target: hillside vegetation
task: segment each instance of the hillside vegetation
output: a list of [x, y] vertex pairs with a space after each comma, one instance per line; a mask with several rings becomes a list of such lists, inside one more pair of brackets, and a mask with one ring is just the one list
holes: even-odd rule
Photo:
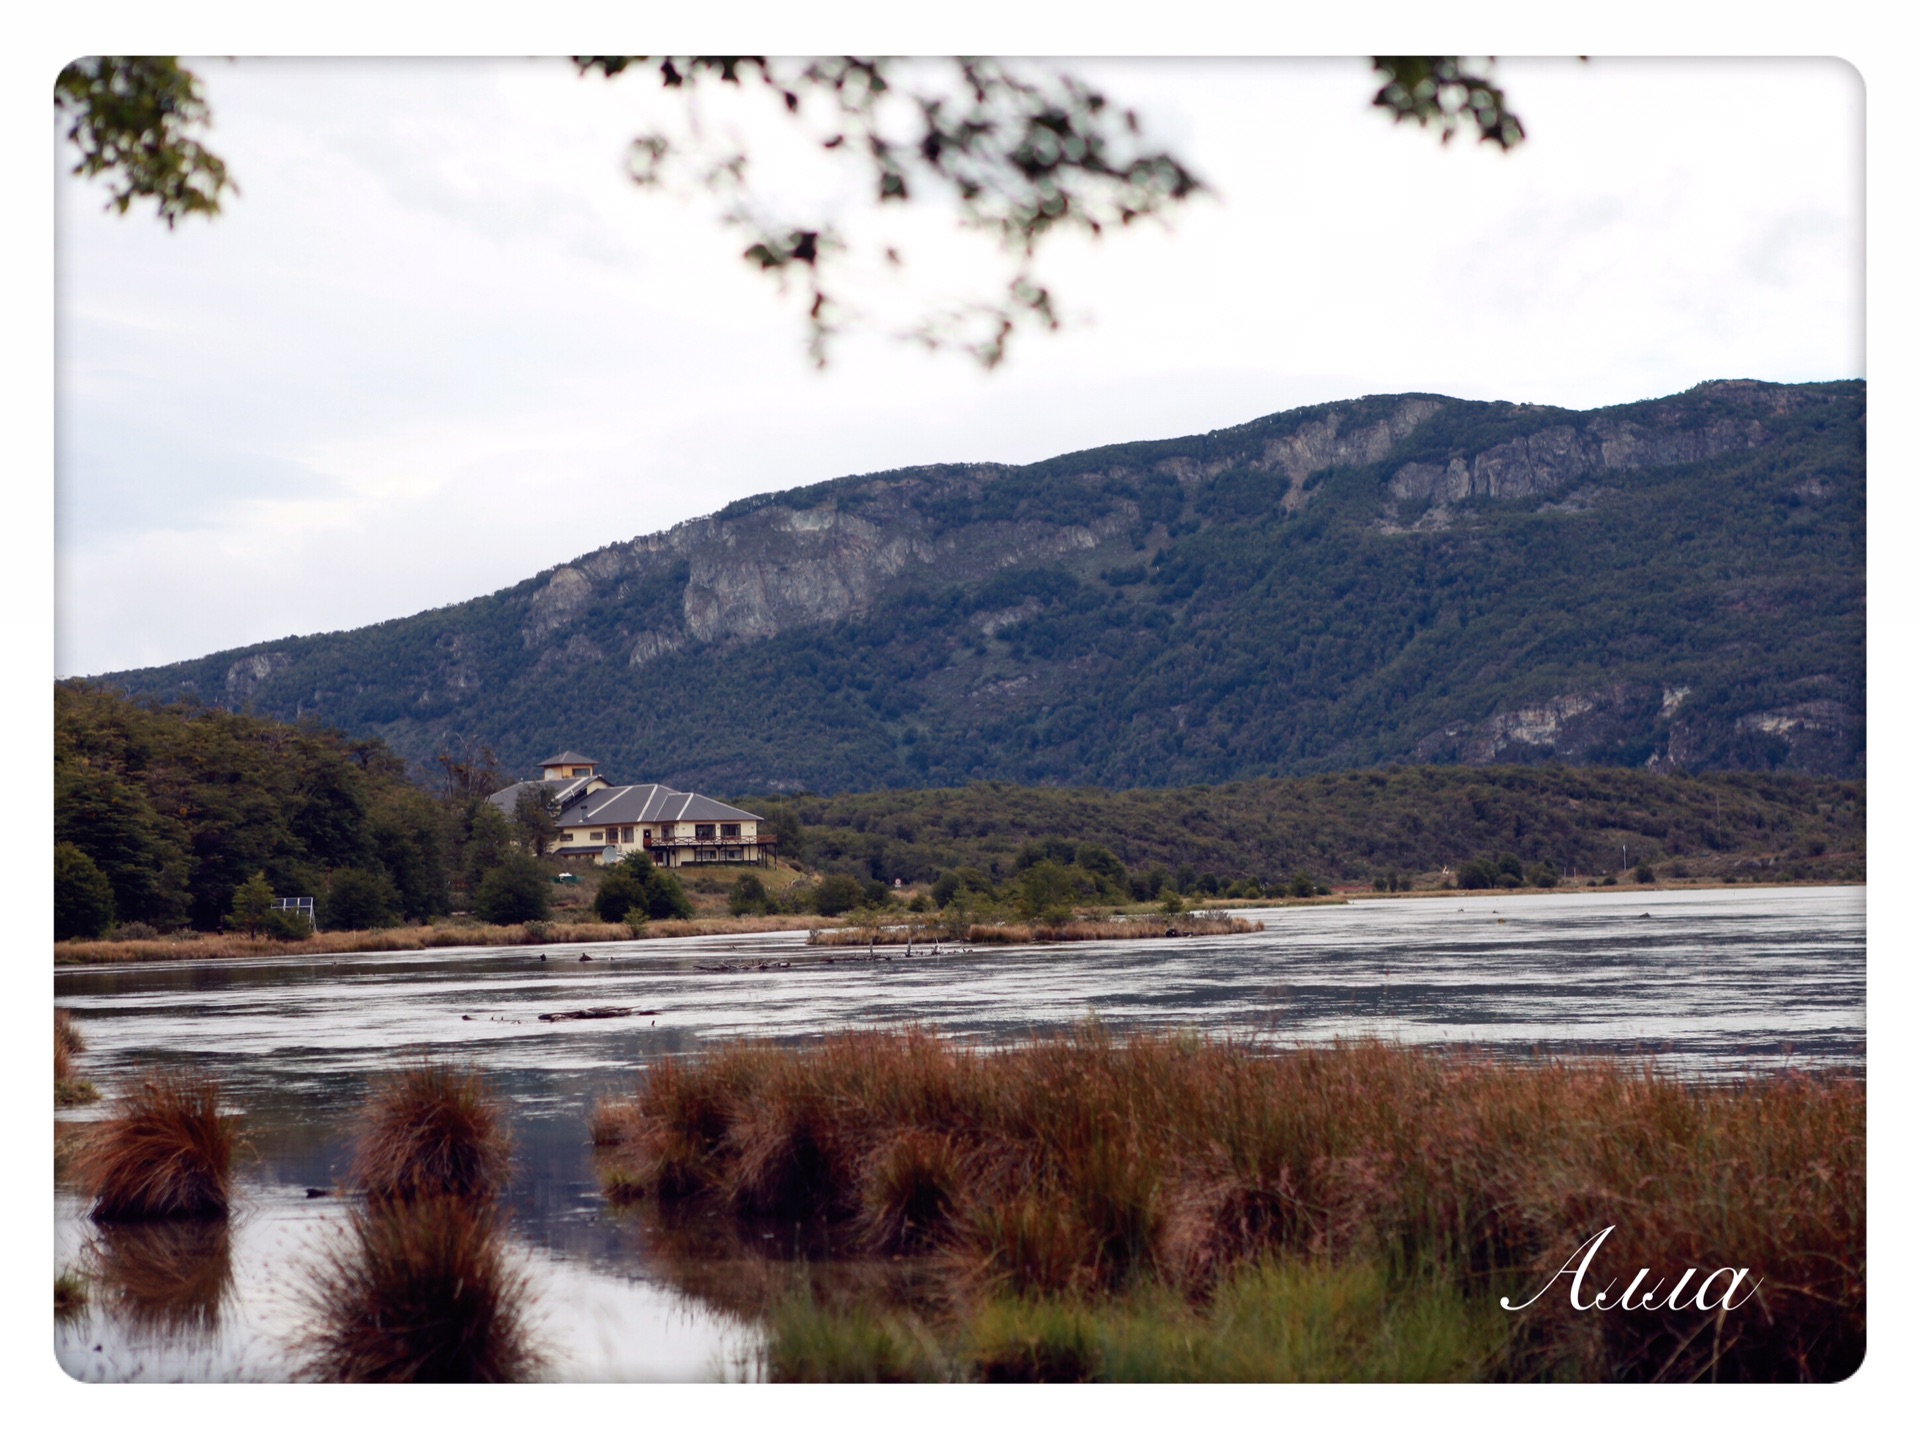
[[1354, 770], [1390, 763], [1621, 765], [1665, 770], [1864, 774], [1865, 385], [1728, 382], [1591, 413], [1403, 394], [1300, 409], [1202, 436], [1113, 446], [1024, 466], [948, 465], [843, 479], [742, 501], [707, 518], [596, 551], [485, 598], [351, 632], [281, 640], [107, 679], [124, 689], [375, 733], [406, 759], [423, 764], [455, 735], [486, 740], [516, 774], [562, 744], [590, 752], [618, 776], [722, 794], [953, 787], [978, 780], [1139, 788]]
[[1511, 854], [1527, 869], [1548, 864], [1565, 877], [1608, 877], [1646, 865], [1662, 878], [1858, 879], [1865, 877], [1865, 783], [1786, 775], [1664, 775], [1616, 769], [1545, 766], [1483, 769], [1422, 767], [1166, 790], [1103, 791], [986, 784], [957, 789], [743, 800], [771, 821], [789, 853], [814, 867], [911, 882], [969, 869], [995, 881], [1047, 860], [1076, 865], [1079, 846], [1097, 846], [1136, 878], [1158, 869], [1161, 878], [1133, 886], [1145, 899], [1168, 884], [1186, 893], [1212, 893], [1248, 878], [1269, 892], [1302, 870], [1323, 884], [1428, 876]]

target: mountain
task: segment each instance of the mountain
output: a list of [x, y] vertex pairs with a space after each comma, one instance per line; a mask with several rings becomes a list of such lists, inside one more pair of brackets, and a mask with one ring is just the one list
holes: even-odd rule
[[610, 545], [486, 597], [357, 630], [273, 641], [173, 665], [100, 677], [117, 688], [368, 732], [424, 764], [455, 734], [488, 742], [514, 774], [561, 746], [587, 751], [618, 777], [731, 794], [940, 786], [983, 780], [1120, 787], [1165, 786], [1413, 763], [1567, 763], [1862, 775], [1865, 762], [1865, 385], [1858, 380], [1789, 386], [1731, 379], [1660, 399], [1590, 411], [1398, 394], [1298, 409], [1200, 436], [1111, 446], [1028, 465], [954, 464], [850, 477], [744, 500], [664, 532]]

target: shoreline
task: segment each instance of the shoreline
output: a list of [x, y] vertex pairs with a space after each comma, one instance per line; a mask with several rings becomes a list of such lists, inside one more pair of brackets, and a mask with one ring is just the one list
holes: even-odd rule
[[[201, 933], [182, 938], [59, 941], [54, 944], [54, 966], [60, 968], [200, 960], [222, 960], [426, 951], [437, 948], [512, 949], [548, 944], [599, 944], [639, 940], [830, 930], [836, 917], [814, 915], [716, 916], [653, 921], [637, 936], [626, 925], [586, 921], [550, 921], [538, 926], [430, 925], [378, 930], [325, 932], [297, 942]], [[1357, 889], [1308, 898], [1216, 899], [1196, 901], [1189, 911], [1197, 916], [1235, 910], [1272, 910], [1348, 904], [1354, 902], [1573, 895], [1681, 893], [1779, 888], [1865, 887], [1865, 881], [1800, 880], [1758, 884], [1693, 883], [1481, 890], [1431, 889], [1390, 892]], [[1130, 921], [1156, 918], [1158, 909], [1145, 905], [1107, 911]], [[1163, 934], [1143, 934], [1132, 938], [1161, 938]]]

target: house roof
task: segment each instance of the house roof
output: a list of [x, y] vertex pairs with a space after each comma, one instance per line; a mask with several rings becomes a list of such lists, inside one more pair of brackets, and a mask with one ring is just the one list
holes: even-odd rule
[[533, 780], [518, 782], [488, 796], [489, 801], [511, 818], [514, 814], [521, 792], [531, 789], [543, 789], [549, 792], [554, 802], [563, 808], [581, 798], [587, 787], [599, 781], [597, 776], [582, 776], [569, 779]]
[[603, 788], [579, 798], [568, 805], [558, 820], [563, 825], [631, 824], [676, 821], [712, 822], [717, 821], [761, 820], [760, 816], [694, 793], [674, 791], [657, 783]]
[[539, 762], [541, 767], [584, 764], [597, 765], [599, 762], [576, 752], [569, 750]]

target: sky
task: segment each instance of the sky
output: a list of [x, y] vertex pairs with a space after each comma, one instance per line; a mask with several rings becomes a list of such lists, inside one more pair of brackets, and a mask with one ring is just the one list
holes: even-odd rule
[[[56, 182], [56, 673], [65, 677], [177, 660], [257, 641], [363, 625], [484, 594], [612, 542], [663, 529], [750, 494], [926, 462], [1029, 461], [1096, 445], [1194, 433], [1321, 401], [1408, 390], [1586, 408], [1673, 393], [1710, 378], [1817, 381], [1864, 375], [1862, 85], [1841, 61], [1596, 61], [1501, 61], [1497, 72], [1529, 135], [1511, 154], [1394, 125], [1367, 103], [1377, 83], [1363, 61], [1061, 61], [1139, 114], [1211, 187], [1165, 225], [1048, 243], [1036, 268], [1062, 302], [1063, 331], [1022, 334], [994, 372], [871, 333], [841, 343], [824, 373], [808, 361], [799, 304], [745, 264], [707, 196], [644, 192], [626, 177], [627, 142], [674, 112], [646, 75], [584, 79], [562, 61], [194, 61], [216, 120], [210, 139], [242, 191], [213, 222], [105, 214], [103, 190], [63, 174]], [[868, 294], [879, 314], [999, 282], [1001, 259], [939, 210], [863, 215], [844, 178], [798, 149], [784, 120], [721, 104], [701, 112], [709, 132], [741, 134], [778, 200], [842, 216], [862, 238], [901, 243], [905, 278]]]

